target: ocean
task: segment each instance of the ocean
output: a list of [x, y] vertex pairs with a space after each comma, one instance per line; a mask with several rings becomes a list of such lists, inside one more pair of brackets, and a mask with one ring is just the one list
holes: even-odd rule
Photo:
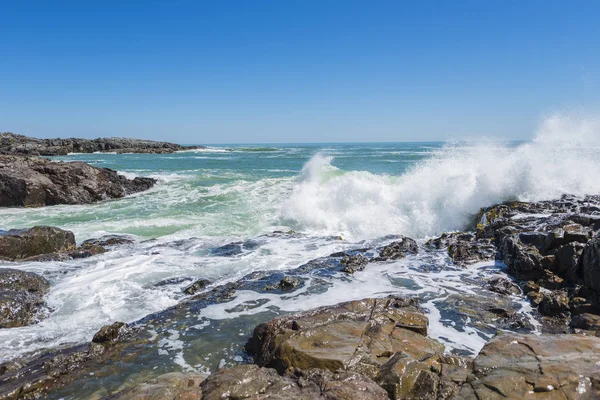
[[[590, 141], [540, 135], [528, 142], [497, 142], [217, 145], [203, 149], [164, 154], [72, 154], [54, 159], [64, 161], [82, 160], [95, 166], [115, 169], [127, 177], [146, 176], [159, 180], [154, 189], [125, 198], [88, 205], [72, 205], [27, 209], [2, 209], [0, 229], [50, 225], [73, 231], [78, 242], [110, 234], [127, 235], [135, 242], [94, 257], [63, 262], [19, 262], [18, 268], [42, 274], [52, 283], [46, 300], [50, 308], [48, 317], [36, 325], [0, 330], [0, 360], [5, 361], [32, 352], [88, 342], [99, 328], [115, 321], [133, 322], [186, 300], [182, 290], [196, 279], [208, 279], [212, 288], [259, 271], [286, 272], [314, 259], [344, 250], [389, 243], [400, 235], [411, 237], [421, 245], [434, 236], [471, 227], [479, 208], [510, 200], [531, 201], [556, 198], [565, 193], [580, 195], [600, 192], [600, 148]], [[505, 276], [502, 262], [484, 262], [464, 268], [454, 265], [443, 251], [424, 251], [395, 262], [374, 264], [352, 275], [306, 273], [307, 285], [285, 294], [240, 291], [230, 302], [210, 305], [186, 317], [186, 332], [175, 331], [153, 351], [152, 363], [161, 368], [206, 371], [245, 360], [242, 348], [255, 325], [280, 314], [369, 297], [382, 297], [393, 293], [417, 297], [430, 318], [430, 336], [445, 344], [447, 351], [474, 356], [496, 332], [495, 326], [474, 322], [455, 312], [457, 298], [486, 298], [481, 281], [493, 276]], [[534, 333], [539, 325], [528, 301], [515, 295], [510, 306], [524, 315]], [[217, 250], [226, 244], [242, 242], [235, 254], [223, 254]]]

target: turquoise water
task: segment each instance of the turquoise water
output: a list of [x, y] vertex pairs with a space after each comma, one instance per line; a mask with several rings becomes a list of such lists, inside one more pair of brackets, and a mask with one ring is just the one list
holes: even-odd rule
[[[117, 321], [131, 322], [174, 305], [186, 298], [181, 290], [194, 279], [209, 279], [214, 286], [239, 279], [255, 271], [285, 271], [337, 251], [389, 242], [391, 235], [406, 235], [423, 244], [430, 237], [469, 226], [480, 207], [512, 199], [535, 200], [555, 198], [566, 192], [577, 195], [600, 192], [600, 150], [586, 141], [575, 142], [538, 139], [525, 143], [384, 143], [288, 145], [214, 145], [206, 149], [163, 155], [131, 154], [75, 154], [55, 158], [62, 161], [82, 160], [99, 167], [113, 168], [128, 177], [149, 176], [159, 180], [154, 189], [125, 198], [88, 205], [50, 207], [34, 209], [3, 209], [0, 230], [49, 224], [73, 231], [78, 242], [108, 234], [130, 235], [134, 243], [88, 259], [49, 263], [6, 263], [2, 264], [44, 274], [52, 285], [46, 300], [49, 306], [48, 317], [35, 326], [0, 330], [0, 360], [10, 359], [29, 352], [87, 342], [101, 326]], [[464, 270], [452, 265], [444, 253], [425, 253], [394, 263], [372, 266], [351, 276], [319, 277], [319, 291], [284, 295], [240, 292], [233, 303], [208, 307], [185, 324], [196, 327], [200, 338], [229, 319], [236, 326], [274, 312], [291, 312], [343, 301], [397, 293], [420, 298], [429, 314], [431, 335], [446, 344], [447, 348], [474, 355], [491, 335], [468, 321], [451, 320], [445, 299], [453, 295], [479, 295], [481, 279], [490, 274], [503, 274], [502, 266], [487, 262]], [[155, 362], [174, 363], [185, 369], [207, 370], [221, 363], [214, 355], [189, 354], [188, 343], [175, 338], [162, 343]], [[212, 250], [227, 243], [251, 239], [261, 242], [257, 249], [226, 257], [216, 256]], [[251, 328], [243, 325], [241, 336], [232, 342], [239, 350]], [[298, 236], [260, 236], [277, 230], [298, 232]], [[525, 300], [513, 299], [522, 310], [533, 318]], [[180, 283], [156, 286], [159, 281], [177, 277]]]

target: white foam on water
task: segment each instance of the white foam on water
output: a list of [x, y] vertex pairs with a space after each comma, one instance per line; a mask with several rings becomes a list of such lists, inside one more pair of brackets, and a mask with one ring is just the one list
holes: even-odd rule
[[[123, 171], [128, 176], [151, 176], [160, 180], [156, 187], [135, 197], [89, 205], [48, 207], [43, 209], [4, 209], [0, 229], [38, 225], [57, 225], [75, 232], [78, 241], [111, 233], [129, 233], [138, 239], [136, 243], [89, 259], [57, 263], [6, 263], [2, 265], [42, 273], [51, 280], [51, 288], [46, 300], [55, 311], [37, 325], [0, 330], [0, 360], [16, 357], [27, 352], [74, 343], [87, 342], [100, 327], [118, 320], [130, 322], [175, 304], [184, 297], [181, 290], [188, 282], [157, 288], [152, 285], [163, 279], [185, 277], [210, 279], [215, 285], [237, 280], [251, 272], [260, 270], [287, 271], [315, 258], [348, 248], [364, 246], [362, 241], [390, 234], [403, 234], [417, 238], [462, 228], [479, 208], [509, 199], [536, 200], [555, 198], [564, 193], [581, 194], [600, 193], [600, 170], [597, 120], [551, 117], [543, 123], [535, 141], [514, 147], [500, 145], [496, 143], [464, 146], [448, 145], [405, 173], [376, 174], [365, 171], [344, 171], [334, 166], [335, 158], [318, 155], [309, 160], [298, 177], [253, 179], [252, 172], [200, 168], [179, 172], [144, 170]], [[421, 296], [430, 319], [430, 336], [439, 339], [450, 349], [475, 352], [485, 343], [485, 336], [469, 327], [460, 330], [443, 320], [436, 303], [453, 294], [478, 295], [468, 279], [481, 273], [479, 265], [468, 269], [424, 272], [411, 269], [408, 262], [372, 265], [352, 277], [322, 278], [329, 285], [326, 292], [309, 294], [305, 288], [283, 296], [241, 291], [233, 302], [209, 307], [199, 316], [219, 319], [266, 311], [270, 306], [291, 312], [368, 297], [382, 297], [392, 293], [408, 296]], [[247, 239], [275, 230], [294, 229], [309, 235], [301, 238], [270, 238], [256, 250], [232, 257], [213, 257], [207, 249], [235, 241]], [[268, 300], [265, 304], [243, 311], [226, 311], [260, 298]], [[415, 287], [403, 287], [393, 283], [393, 278], [408, 279]], [[521, 301], [521, 311], [529, 316], [534, 327], [533, 310]], [[231, 151], [217, 148], [184, 151], [194, 153]], [[180, 363], [179, 350], [164, 347]], [[259, 153], [261, 158], [279, 158], [285, 155]], [[223, 178], [207, 186], [195, 184], [215, 178]], [[344, 240], [336, 241], [325, 237], [341, 235]], [[299, 149], [286, 149], [296, 155]]]
[[375, 237], [400, 232], [409, 236], [420, 237], [463, 228], [479, 208], [510, 200], [534, 201], [557, 198], [564, 194], [584, 195], [600, 193], [600, 148], [597, 143], [600, 136], [600, 118], [576, 120], [568, 117], [553, 116], [542, 122], [535, 140], [513, 147], [497, 143], [474, 144], [469, 146], [449, 144], [401, 176], [379, 175], [364, 171], [345, 172], [332, 165], [333, 158], [317, 155], [306, 164], [282, 212], [285, 217], [295, 220], [303, 229], [322, 234], [340, 233], [353, 238]]

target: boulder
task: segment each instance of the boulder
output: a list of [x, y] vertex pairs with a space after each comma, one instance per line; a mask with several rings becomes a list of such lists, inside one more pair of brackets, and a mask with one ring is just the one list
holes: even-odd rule
[[457, 232], [453, 233], [444, 233], [439, 238], [433, 239], [428, 242], [429, 245], [439, 249], [446, 248], [450, 257], [456, 265], [464, 266], [483, 261], [493, 260], [495, 255], [495, 248], [490, 239], [482, 238], [478, 239], [474, 233], [468, 232]]
[[193, 295], [207, 287], [210, 283], [210, 281], [205, 279], [200, 279], [188, 286], [183, 289], [183, 293], [187, 294], [188, 295]]
[[75, 238], [72, 232], [63, 230], [55, 227], [41, 226], [37, 226], [29, 229], [15, 229], [7, 231], [0, 231], [0, 258], [11, 260], [19, 260], [37, 256], [44, 254], [63, 252], [76, 249]]
[[0, 207], [33, 207], [62, 204], [86, 204], [109, 199], [121, 198], [127, 195], [147, 190], [157, 183], [155, 179], [137, 177], [131, 180], [110, 169], [95, 167], [82, 162], [58, 162], [38, 157], [29, 157], [7, 156], [0, 155]]
[[35, 273], [22, 271], [14, 269], [0, 268], [0, 328], [9, 328], [29, 325], [37, 322], [44, 317], [46, 308], [43, 300], [43, 296], [49, 288], [49, 284], [47, 280]]
[[259, 366], [271, 367], [282, 373], [294, 368], [305, 370], [317, 368], [333, 372], [348, 371], [360, 373], [383, 385], [393, 398], [417, 398], [436, 395], [440, 389], [440, 377], [441, 365], [444, 361], [442, 345], [427, 337], [427, 318], [414, 300], [391, 296], [383, 299], [368, 299], [343, 303], [334, 306], [324, 307], [294, 315], [277, 318], [257, 326], [246, 348]]
[[583, 281], [586, 286], [600, 293], [600, 237], [596, 237], [587, 244], [582, 255], [582, 265], [581, 263]]
[[374, 260], [377, 261], [381, 261], [394, 260], [406, 257], [407, 254], [414, 254], [418, 253], [418, 246], [415, 240], [407, 237], [402, 237], [402, 238], [378, 249], [379, 253], [379, 257]]
[[600, 338], [580, 335], [533, 335], [503, 334], [497, 336], [486, 344], [474, 361], [472, 372], [456, 398], [461, 399], [564, 399], [600, 399]]
[[518, 295], [522, 292], [517, 285], [513, 282], [505, 278], [498, 276], [487, 279], [486, 284], [487, 289], [496, 293], [504, 295]]
[[363, 270], [369, 262], [368, 258], [361, 254], [354, 255], [344, 256], [340, 262], [343, 267], [342, 272], [353, 274], [354, 272]]

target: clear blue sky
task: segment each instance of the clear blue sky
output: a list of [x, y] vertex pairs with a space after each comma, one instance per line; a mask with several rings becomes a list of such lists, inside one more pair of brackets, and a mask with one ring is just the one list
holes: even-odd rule
[[184, 143], [444, 140], [448, 138], [475, 138], [529, 139], [543, 114], [572, 108], [597, 106], [600, 94], [600, 1], [355, 1], [351, 0], [197, 1], [178, 0], [144, 1], [0, 1], [0, 129], [39, 137], [76, 136], [80, 137], [123, 136], [176, 141]]

